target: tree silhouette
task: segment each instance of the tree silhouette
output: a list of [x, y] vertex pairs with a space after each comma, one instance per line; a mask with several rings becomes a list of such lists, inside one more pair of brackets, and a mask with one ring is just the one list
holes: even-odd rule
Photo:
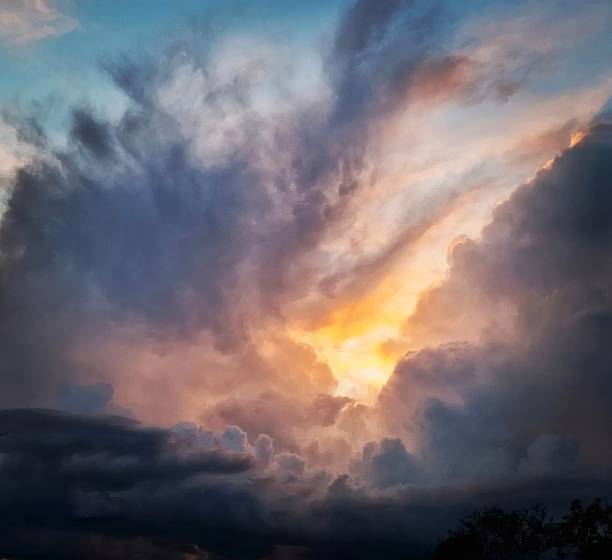
[[484, 560], [512, 560], [519, 559], [534, 560], [542, 557], [545, 552], [551, 548], [552, 536], [550, 523], [546, 518], [546, 509], [535, 507], [528, 510], [507, 511], [497, 508], [482, 509], [462, 520], [458, 528], [450, 532], [448, 538], [437, 548], [434, 558], [440, 560], [451, 558], [476, 558]]
[[612, 560], [612, 506], [606, 504], [600, 499], [596, 499], [593, 503], [585, 507], [579, 499], [571, 503], [569, 514], [565, 515], [557, 527], [557, 547], [560, 558], [575, 558], [579, 560]]
[[572, 502], [569, 512], [559, 522], [547, 516], [546, 509], [537, 506], [529, 509], [504, 511], [498, 508], [492, 508], [480, 510], [463, 519], [457, 528], [449, 532], [447, 538], [439, 544], [433, 556], [434, 560], [466, 559], [475, 560], [535, 560], [543, 558], [565, 558], [577, 560], [612, 560], [612, 507], [598, 499], [586, 507], [578, 500]]

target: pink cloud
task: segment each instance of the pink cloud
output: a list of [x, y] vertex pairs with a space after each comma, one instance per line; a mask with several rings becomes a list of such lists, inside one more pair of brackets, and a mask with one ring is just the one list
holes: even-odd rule
[[75, 29], [78, 25], [78, 21], [70, 16], [60, 13], [55, 0], [4, 0], [0, 6], [0, 43], [21, 46], [50, 37], [65, 34]]

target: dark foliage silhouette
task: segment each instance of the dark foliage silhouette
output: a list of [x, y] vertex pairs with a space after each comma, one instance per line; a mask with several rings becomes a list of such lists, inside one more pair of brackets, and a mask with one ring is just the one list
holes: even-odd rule
[[440, 543], [434, 554], [434, 560], [447, 560], [461, 558], [469, 558], [473, 560], [534, 560], [548, 558], [563, 558], [577, 560], [602, 560], [612, 558], [612, 506], [598, 499], [586, 506], [579, 500], [572, 502], [569, 512], [558, 521], [548, 515], [545, 509], [537, 506], [528, 509], [507, 511], [497, 508], [484, 509], [474, 513], [463, 519], [456, 528], [450, 531], [446, 539]]
[[560, 558], [575, 558], [579, 560], [602, 560], [612, 558], [612, 507], [598, 499], [586, 507], [578, 500], [572, 502], [569, 513], [563, 519], [558, 528], [556, 544]]

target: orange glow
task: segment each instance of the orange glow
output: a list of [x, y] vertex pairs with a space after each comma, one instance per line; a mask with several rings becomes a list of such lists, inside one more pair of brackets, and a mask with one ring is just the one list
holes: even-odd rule
[[[405, 329], [406, 319], [414, 308], [421, 292], [444, 277], [448, 267], [446, 250], [456, 237], [458, 231], [475, 238], [489, 217], [498, 195], [491, 196], [487, 193], [475, 192], [466, 197], [446, 216], [428, 230], [414, 247], [409, 247], [381, 278], [367, 291], [337, 305], [313, 328], [293, 327], [288, 334], [293, 340], [306, 343], [312, 347], [320, 360], [328, 364], [338, 382], [336, 393], [349, 396], [366, 403], [373, 403], [382, 387], [387, 381], [400, 357], [411, 349], [411, 341], [405, 339]], [[478, 206], [478, 212], [474, 213], [474, 206]]]
[[571, 135], [570, 147], [573, 147], [582, 141], [585, 137], [587, 133], [583, 131], [578, 131], [574, 133]]

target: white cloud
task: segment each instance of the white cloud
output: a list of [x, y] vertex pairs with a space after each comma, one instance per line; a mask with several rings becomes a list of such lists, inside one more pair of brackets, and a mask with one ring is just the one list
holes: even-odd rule
[[0, 44], [4, 44], [20, 46], [50, 37], [60, 35], [73, 30], [79, 25], [77, 20], [58, 11], [57, 5], [54, 0], [1, 0], [0, 5]]

